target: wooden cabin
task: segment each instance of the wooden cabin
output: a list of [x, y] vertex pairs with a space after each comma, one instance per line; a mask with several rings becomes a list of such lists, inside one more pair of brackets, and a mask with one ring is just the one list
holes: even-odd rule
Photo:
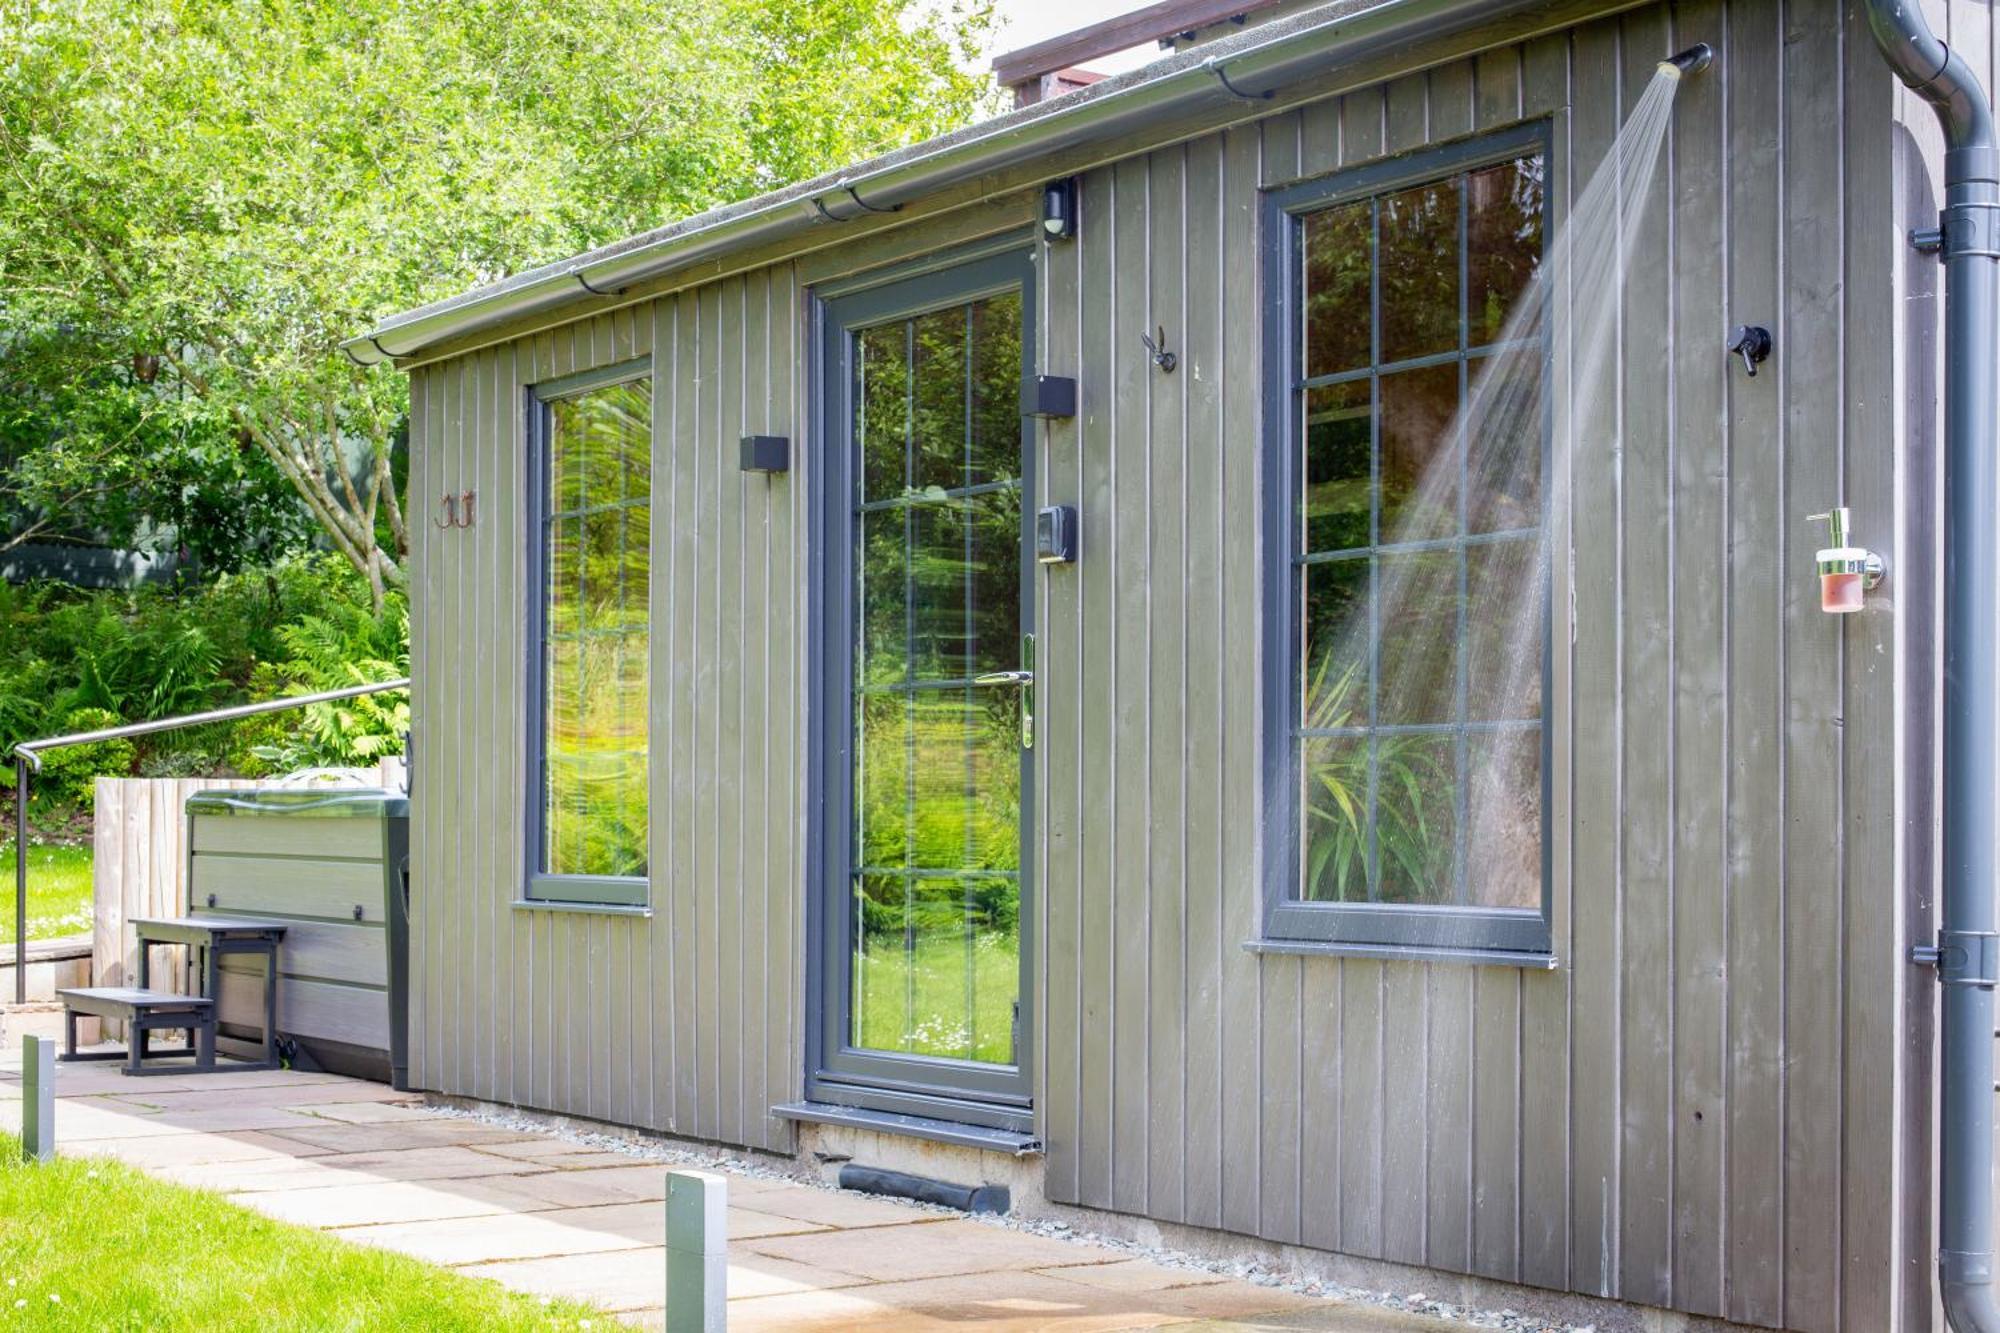
[[[816, 1165], [820, 1153], [1013, 1189], [1016, 1210], [1317, 1270], [1335, 1279], [1639, 1327], [1640, 1308], [1814, 1332], [1932, 1327], [1933, 979], [1907, 956], [1931, 931], [1936, 863], [1939, 266], [1904, 239], [1936, 219], [1942, 146], [1932, 117], [1883, 64], [1857, 7], [1742, 0], [1339, 0], [1215, 23], [1155, 62], [909, 148], [386, 319], [349, 350], [411, 376], [412, 502], [458, 521], [413, 524], [412, 1082], [444, 1096], [584, 1118]], [[1547, 413], [1496, 472], [1455, 421], [1663, 58], [1702, 41], [1714, 63], [1676, 89], [1647, 198], [1607, 284], [1558, 285], [1536, 330]], [[1813, 563], [1835, 505], [1890, 570], [1859, 614], [1824, 615]], [[1949, 18], [1992, 86], [1988, 6], [1952, 0]], [[1527, 692], [1485, 690], [1497, 634], [1533, 665]], [[1436, 594], [1416, 609], [1377, 605], [1391, 575]], [[1729, 350], [1738, 325], [1772, 335], [1761, 364]]]

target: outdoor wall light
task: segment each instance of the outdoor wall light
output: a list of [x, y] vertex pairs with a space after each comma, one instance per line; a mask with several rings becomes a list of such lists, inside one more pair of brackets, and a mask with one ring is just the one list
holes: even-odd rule
[[1023, 381], [1021, 408], [1023, 415], [1043, 419], [1073, 418], [1076, 414], [1077, 396], [1076, 381], [1070, 378], [1053, 376], [1033, 376]]
[[778, 473], [787, 472], [789, 465], [789, 437], [761, 435], [749, 435], [740, 438], [740, 470], [745, 472]]
[[1049, 183], [1044, 186], [1042, 205], [1042, 224], [1044, 239], [1050, 241], [1072, 239], [1076, 234], [1078, 223], [1078, 194], [1076, 178], [1071, 177]]
[[1824, 613], [1839, 614], [1858, 612], [1864, 608], [1864, 593], [1879, 585], [1885, 574], [1885, 563], [1880, 555], [1867, 549], [1849, 545], [1850, 510], [1846, 507], [1836, 507], [1827, 512], [1809, 516], [1809, 521], [1827, 521], [1831, 546], [1816, 551], [1816, 570], [1822, 582], [1821, 606]]

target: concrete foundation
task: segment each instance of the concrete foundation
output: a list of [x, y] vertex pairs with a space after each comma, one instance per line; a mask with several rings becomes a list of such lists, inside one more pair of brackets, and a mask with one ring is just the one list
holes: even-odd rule
[[[31, 1035], [60, 1044], [64, 1041], [63, 1007], [56, 1001], [31, 1001], [26, 1004], [0, 1006], [0, 1045], [10, 1048], [18, 1048], [22, 1037]], [[78, 1041], [80, 1046], [94, 1046], [104, 1038], [98, 1018], [83, 1015], [78, 1021]]]
[[1294, 1283], [1355, 1288], [1410, 1297], [1421, 1295], [1462, 1307], [1521, 1312], [1606, 1333], [1736, 1333], [1752, 1326], [1649, 1307], [1266, 1241], [1240, 1234], [1049, 1202], [1044, 1192], [1041, 1156], [1019, 1157], [850, 1127], [800, 1123], [797, 1153], [790, 1158], [618, 1125], [432, 1093], [426, 1099], [435, 1104], [521, 1116], [554, 1129], [623, 1136], [696, 1152], [714, 1151], [834, 1186], [840, 1167], [849, 1161], [967, 1184], [1005, 1185], [1012, 1195], [1012, 1217], [1066, 1223], [1071, 1229], [1221, 1263], [1253, 1265]]
[[[92, 936], [84, 934], [52, 940], [30, 941], [28, 951], [26, 1000], [31, 1001], [53, 1002], [57, 988], [92, 985]], [[0, 995], [11, 1001], [16, 987], [13, 945], [0, 946]]]
[[[61, 1043], [64, 1033], [62, 1006], [56, 1000], [57, 989], [93, 985], [92, 938], [87, 934], [29, 943], [26, 1004], [0, 1003], [0, 1042], [17, 1048], [23, 1035], [35, 1035]], [[12, 945], [5, 946], [6, 966], [0, 966], [0, 995], [11, 1001], [15, 987]], [[102, 1027], [96, 1018], [79, 1019], [79, 1043], [91, 1046], [102, 1039]]]

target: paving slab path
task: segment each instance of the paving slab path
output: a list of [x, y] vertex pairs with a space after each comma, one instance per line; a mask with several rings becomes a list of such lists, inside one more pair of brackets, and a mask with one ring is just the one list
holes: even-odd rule
[[[320, 1228], [354, 1242], [389, 1247], [530, 1293], [587, 1300], [640, 1326], [660, 1327], [665, 1291], [663, 1163], [425, 1109], [421, 1096], [332, 1075], [256, 1070], [131, 1080], [109, 1065], [58, 1065], [56, 1125], [60, 1152], [119, 1158], [162, 1178], [223, 1193], [272, 1217]], [[953, 1213], [774, 1177], [728, 1171], [729, 1309], [731, 1330], [1053, 1330], [1180, 1329], [1463, 1330], [1442, 1320], [1312, 1298], [1199, 1270], [1166, 1266], [1087, 1242], [1046, 1237]], [[0, 1054], [0, 1127], [19, 1131], [21, 1097], [19, 1051]]]

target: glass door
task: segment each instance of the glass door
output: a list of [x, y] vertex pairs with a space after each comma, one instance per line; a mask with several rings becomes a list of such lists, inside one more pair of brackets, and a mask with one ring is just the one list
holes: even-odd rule
[[822, 915], [823, 1026], [816, 1098], [1026, 1130], [1029, 1104], [1023, 1037], [1025, 815], [1034, 709], [1028, 457], [1019, 393], [1029, 351], [1030, 271], [1026, 255], [1012, 253], [827, 303], [828, 447], [839, 454], [826, 503], [829, 618], [823, 641], [836, 680], [821, 712], [829, 728], [828, 789], [841, 795], [827, 812]]

